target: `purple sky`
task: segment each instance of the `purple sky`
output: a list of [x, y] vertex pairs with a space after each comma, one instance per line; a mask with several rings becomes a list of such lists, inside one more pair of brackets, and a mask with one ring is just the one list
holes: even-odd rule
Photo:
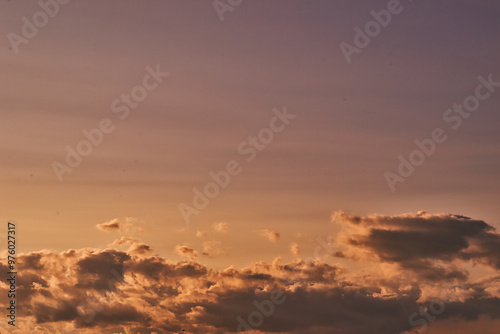
[[[370, 12], [386, 9], [389, 1], [246, 1], [224, 13], [221, 21], [211, 1], [72, 1], [59, 7], [59, 11], [25, 43], [12, 45], [12, 34], [23, 36], [23, 16], [33, 23], [33, 15], [42, 10], [38, 2], [0, 1], [0, 135], [1, 168], [0, 217], [20, 222], [20, 251], [29, 252], [50, 249], [57, 252], [88, 247], [104, 249], [116, 238], [141, 232], [141, 239], [166, 258], [181, 260], [184, 255], [176, 246], [197, 248], [201, 263], [214, 268], [241, 267], [257, 261], [271, 261], [280, 255], [286, 262], [296, 259], [289, 244], [298, 244], [304, 257], [313, 256], [317, 236], [337, 235], [343, 227], [331, 223], [331, 213], [338, 210], [363, 216], [371, 214], [394, 215], [421, 211], [465, 215], [499, 228], [499, 116], [500, 88], [495, 88], [456, 130], [443, 117], [447, 110], [475, 93], [481, 76], [500, 83], [499, 55], [500, 5], [497, 1], [400, 1], [400, 12], [348, 63], [339, 45], [344, 42], [354, 46], [355, 30], [374, 19]], [[234, 159], [243, 170], [202, 209], [187, 224], [178, 206], [182, 203], [193, 207], [194, 188], [201, 189], [212, 180], [208, 173], [221, 171]], [[392, 192], [383, 173], [397, 173], [400, 154], [406, 159], [417, 147], [414, 141], [430, 138], [434, 128], [442, 128], [447, 138]], [[58, 180], [53, 162], [64, 164], [68, 146], [74, 149], [85, 138], [81, 131], [97, 128], [103, 119], [111, 119], [113, 128], [82, 162]], [[145, 76], [154, 68], [170, 73], [122, 120], [111, 104], [142, 84]], [[237, 148], [251, 136], [257, 136], [283, 109], [294, 116], [250, 162]], [[128, 218], [132, 229], [99, 233], [94, 226], [117, 219], [123, 224]], [[212, 230], [219, 238], [208, 244], [199, 236]], [[228, 231], [213, 231], [215, 222], [228, 222]], [[339, 259], [347, 267], [358, 268], [359, 264]], [[203, 249], [215, 252], [202, 258]], [[280, 235], [273, 241], [272, 231]]]

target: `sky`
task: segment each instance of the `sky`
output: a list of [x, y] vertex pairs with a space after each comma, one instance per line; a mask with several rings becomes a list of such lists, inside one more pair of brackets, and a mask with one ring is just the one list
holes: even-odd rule
[[[0, 166], [1, 270], [6, 276], [8, 221], [16, 224], [18, 310], [15, 327], [2, 320], [0, 329], [9, 333], [235, 333], [239, 331], [291, 334], [310, 333], [495, 333], [499, 325], [500, 289], [499, 155], [500, 49], [500, 4], [494, 0], [392, 1], [303, 0], [111, 1], [46, 0], [27, 2], [0, 1], [0, 149], [3, 159]], [[2, 278], [0, 300], [7, 306], [9, 285]]]

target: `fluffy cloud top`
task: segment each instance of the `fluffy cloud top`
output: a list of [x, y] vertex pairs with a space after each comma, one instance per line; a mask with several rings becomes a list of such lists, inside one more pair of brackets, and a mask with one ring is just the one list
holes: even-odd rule
[[447, 214], [431, 214], [424, 211], [395, 216], [373, 215], [364, 217], [346, 214], [340, 211], [332, 215], [332, 220], [344, 226], [344, 233], [337, 238], [337, 242], [347, 247], [348, 251], [338, 254], [339, 257], [345, 257], [358, 260], [362, 259], [397, 264], [400, 269], [411, 271], [422, 279], [432, 280], [455, 279], [466, 280], [467, 272], [459, 267], [466, 263], [481, 264], [496, 270], [500, 269], [500, 235], [496, 234], [494, 228], [483, 221], [459, 215]]
[[[272, 262], [257, 262], [243, 268], [230, 267], [222, 270], [214, 270], [196, 262], [197, 252], [189, 246], [176, 246], [177, 253], [187, 257], [188, 261], [174, 262], [155, 254], [150, 246], [132, 238], [122, 238], [106, 249], [79, 249], [58, 253], [49, 250], [18, 255], [17, 305], [22, 312], [23, 321], [8, 333], [179, 333], [236, 333], [243, 320], [247, 324], [252, 323], [251, 316], [264, 304], [269, 313], [255, 329], [256, 333], [304, 333], [367, 334], [398, 333], [417, 329], [410, 319], [422, 309], [427, 309], [436, 298], [445, 302], [444, 310], [435, 321], [436, 328], [445, 323], [488, 323], [491, 330], [481, 328], [484, 333], [493, 334], [500, 324], [500, 276], [495, 273], [498, 263], [498, 236], [487, 223], [456, 215], [419, 213], [395, 216], [350, 216], [338, 211], [333, 217], [345, 227], [337, 242], [342, 242], [342, 258], [375, 264], [374, 270], [366, 269], [353, 273], [341, 266], [324, 262], [319, 259], [306, 262], [298, 258], [294, 262], [284, 263], [278, 259]], [[491, 270], [491, 274], [473, 281], [460, 265], [471, 261]], [[268, 305], [274, 292], [282, 294], [283, 303]], [[204, 251], [215, 251], [221, 245], [213, 243], [204, 245]], [[0, 286], [0, 294], [7, 295], [9, 287], [4, 281]], [[438, 245], [437, 235], [451, 245]], [[0, 269], [7, 273], [6, 261], [2, 259]], [[431, 238], [427, 247], [423, 239], [427, 237]], [[443, 281], [436, 280], [439, 275], [447, 278]], [[8, 330], [1, 322], [2, 332]], [[113, 246], [128, 248], [121, 251]], [[463, 275], [449, 275], [455, 271]]]

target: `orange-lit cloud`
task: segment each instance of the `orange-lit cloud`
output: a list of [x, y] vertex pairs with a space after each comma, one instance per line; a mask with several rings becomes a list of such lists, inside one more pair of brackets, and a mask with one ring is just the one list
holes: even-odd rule
[[268, 239], [270, 241], [275, 242], [280, 238], [280, 234], [277, 232], [266, 229], [264, 229], [259, 231], [258, 231], [260, 236], [261, 236]]
[[103, 231], [116, 231], [121, 230], [122, 226], [122, 225], [119, 220], [119, 219], [116, 218], [111, 220], [110, 221], [99, 224], [96, 225], [97, 228]]
[[213, 225], [213, 229], [218, 232], [223, 233], [227, 233], [228, 231], [228, 223], [224, 222], [215, 222]]
[[209, 241], [207, 241], [203, 243], [202, 248], [203, 246], [203, 254], [212, 257], [214, 257], [225, 254], [226, 252], [222, 246], [221, 242], [213, 240]]
[[201, 238], [207, 236], [208, 234], [207, 232], [198, 230], [196, 233], [196, 237]]
[[354, 259], [394, 264], [398, 265], [399, 270], [410, 271], [421, 279], [435, 281], [457, 279], [462, 281], [467, 279], [469, 273], [461, 267], [467, 263], [480, 264], [495, 270], [500, 269], [500, 235], [496, 233], [494, 228], [483, 221], [459, 215], [449, 214], [431, 214], [424, 211], [393, 216], [375, 215], [364, 216], [349, 215], [340, 211], [332, 214], [332, 220], [344, 226], [344, 232], [339, 235], [336, 241], [348, 249], [335, 256]]
[[197, 258], [197, 252], [192, 248], [188, 246], [183, 245], [183, 246], [178, 245], [175, 250], [179, 255], [184, 256], [188, 258], [193, 261], [195, 261]]
[[[349, 280], [345, 275], [345, 269], [319, 261], [305, 262], [301, 260], [282, 264], [278, 258], [271, 263], [257, 262], [243, 269], [228, 268], [217, 272], [193, 261], [173, 262], [159, 256], [151, 255], [149, 245], [135, 243], [128, 251], [88, 249], [72, 250], [60, 253], [45, 251], [19, 255], [18, 305], [23, 311], [23, 322], [18, 325], [17, 334], [38, 328], [42, 332], [62, 333], [66, 330], [88, 333], [128, 332], [133, 333], [174, 333], [184, 331], [188, 333], [236, 333], [238, 326], [238, 317], [247, 321], [248, 315], [256, 310], [255, 305], [269, 299], [273, 290], [283, 295], [283, 303], [274, 305], [273, 313], [255, 330], [261, 333], [328, 333], [351, 334], [395, 333], [411, 329], [408, 318], [420, 305], [417, 301], [426, 283], [416, 281], [410, 284], [399, 284], [395, 281], [381, 281], [376, 284], [369, 284], [360, 280]], [[496, 318], [500, 304], [500, 277], [457, 288], [464, 292], [463, 299], [447, 302], [445, 312], [437, 321], [448, 321], [459, 317], [468, 322], [475, 322], [478, 316]], [[178, 246], [179, 253], [194, 257], [195, 251], [186, 246]], [[7, 293], [7, 285], [1, 284], [0, 293]], [[7, 270], [2, 261], [2, 270]]]
[[[289, 248], [298, 259], [287, 263], [278, 258], [271, 262], [259, 261], [242, 268], [211, 269], [198, 262], [198, 251], [187, 245], [178, 245], [175, 251], [189, 260], [176, 262], [155, 254], [151, 246], [134, 238], [123, 237], [111, 243], [108, 249], [74, 249], [59, 253], [47, 250], [18, 255], [18, 307], [23, 310], [23, 322], [11, 333], [25, 333], [37, 328], [38, 332], [123, 333], [236, 333], [241, 320], [248, 324], [250, 314], [256, 310], [256, 305], [272, 299], [272, 294], [278, 292], [282, 297], [282, 303], [274, 304], [272, 313], [255, 329], [257, 333], [276, 333], [289, 334], [306, 333], [371, 334], [394, 333], [418, 329], [411, 320], [418, 310], [438, 300], [445, 309], [435, 320], [436, 325], [451, 322], [475, 323], [480, 318], [492, 324], [497, 320], [500, 303], [500, 275], [495, 275], [497, 236], [489, 225], [481, 221], [456, 215], [419, 213], [394, 216], [352, 216], [339, 212], [334, 215], [336, 221], [346, 224], [341, 238], [346, 259], [354, 252], [372, 252], [373, 257], [362, 257], [361, 261], [371, 261], [376, 267], [353, 272], [341, 265], [328, 263], [318, 258], [306, 262], [300, 258], [298, 244], [292, 243]], [[451, 240], [465, 238], [468, 244], [457, 242], [460, 247], [448, 247], [430, 242], [428, 249], [420, 249], [422, 237], [445, 236]], [[471, 260], [491, 269], [491, 275], [473, 280], [460, 263]], [[217, 256], [227, 252], [220, 242], [212, 240], [202, 243], [204, 255]], [[373, 230], [401, 233], [400, 238], [385, 238]], [[0, 286], [0, 294], [6, 294], [9, 287], [4, 282]], [[0, 261], [0, 269], [7, 272], [5, 261]], [[489, 334], [495, 333], [492, 327], [483, 331]], [[454, 269], [464, 275], [451, 275]], [[411, 233], [412, 238], [407, 238], [404, 233]]]

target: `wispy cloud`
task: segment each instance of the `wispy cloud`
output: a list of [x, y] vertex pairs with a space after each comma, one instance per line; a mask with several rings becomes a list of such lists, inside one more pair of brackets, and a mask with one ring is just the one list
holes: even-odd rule
[[258, 231], [259, 235], [263, 237], [268, 239], [270, 241], [275, 242], [280, 238], [280, 234], [277, 232], [266, 229], [264, 229]]
[[182, 256], [184, 256], [188, 258], [192, 261], [195, 261], [197, 258], [197, 252], [192, 248], [188, 246], [184, 245], [177, 245], [175, 249], [178, 254]]
[[213, 227], [214, 230], [221, 233], [227, 233], [228, 231], [229, 226], [228, 223], [224, 222], [215, 222], [212, 227]]
[[119, 219], [116, 218], [109, 221], [99, 224], [96, 225], [97, 228], [103, 231], [117, 231], [122, 229], [122, 225], [119, 220]]

